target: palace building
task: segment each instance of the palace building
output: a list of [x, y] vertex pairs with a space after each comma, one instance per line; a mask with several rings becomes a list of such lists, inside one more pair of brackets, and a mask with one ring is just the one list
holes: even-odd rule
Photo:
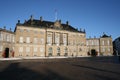
[[54, 56], [52, 57], [67, 56], [87, 56], [86, 53], [86, 36], [85, 31], [79, 31], [71, 26], [70, 27], [68, 20], [65, 25], [61, 23], [61, 20], [56, 20], [55, 22], [45, 21], [40, 16], [40, 20], [35, 20], [31, 15], [31, 17], [27, 22], [26, 20], [23, 24], [18, 21], [18, 22], [15, 29], [15, 48], [15, 56], [18, 57], [24, 57], [28, 56], [32, 57], [34, 56], [41, 57]]
[[[62, 20], [57, 20], [54, 22], [42, 20], [44, 19], [41, 16], [39, 20], [34, 19], [32, 15], [29, 20], [28, 20], [23, 23], [21, 23], [19, 19], [18, 22], [16, 25], [14, 32], [4, 29], [0, 29], [0, 44], [3, 44], [1, 45], [0, 46], [0, 57], [63, 57], [61, 56], [68, 57], [74, 57], [85, 56], [89, 56], [89, 52], [91, 56], [91, 53], [96, 52], [108, 55], [108, 52], [111, 53], [112, 53], [112, 43], [111, 45], [112, 38], [104, 35], [104, 36], [98, 39], [86, 39], [86, 34], [85, 30], [81, 30], [76, 29], [70, 25], [68, 21], [64, 24], [60, 21]], [[96, 42], [96, 45], [92, 45], [95, 44], [90, 41]], [[107, 51], [108, 49], [110, 50], [106, 53], [106, 49]], [[109, 45], [106, 44], [109, 43]], [[105, 48], [105, 50], [102, 49]]]
[[14, 57], [14, 48], [15, 44], [14, 37], [15, 35], [13, 34], [15, 33], [10, 30], [6, 30], [5, 26], [4, 29], [0, 28], [0, 57], [6, 57], [4, 58], [10, 57]]
[[109, 56], [113, 55], [113, 47], [112, 40], [111, 36], [109, 36], [104, 33], [100, 38], [95, 38], [97, 37], [93, 38], [90, 38], [86, 40], [87, 50], [88, 55], [95, 55], [95, 54], [99, 56]]

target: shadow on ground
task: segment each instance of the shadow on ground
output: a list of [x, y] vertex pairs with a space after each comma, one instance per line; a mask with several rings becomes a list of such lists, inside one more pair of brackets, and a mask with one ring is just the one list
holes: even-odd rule
[[46, 74], [40, 73], [41, 72], [36, 72], [32, 70], [28, 69], [24, 67], [22, 68], [23, 67], [19, 67], [19, 63], [11, 63], [7, 68], [0, 72], [0, 80], [69, 80], [69, 79], [60, 75], [59, 74], [48, 69], [46, 69]]

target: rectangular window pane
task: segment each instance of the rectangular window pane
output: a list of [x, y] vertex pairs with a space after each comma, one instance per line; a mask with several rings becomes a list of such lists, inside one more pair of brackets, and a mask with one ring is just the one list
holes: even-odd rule
[[23, 43], [23, 37], [20, 37], [20, 41], [19, 39], [20, 43]]
[[26, 52], [29, 53], [30, 51], [30, 47], [26, 47]]
[[12, 42], [14, 42], [14, 35], [12, 38]]
[[0, 51], [2, 51], [2, 46], [0, 44]]
[[43, 52], [44, 50], [44, 48], [42, 46], [40, 49], [40, 52]]
[[8, 39], [10, 39], [9, 35], [6, 35], [8, 43], [10, 40]]
[[50, 36], [47, 37], [47, 42], [48, 44], [52, 44], [52, 37]]
[[42, 37], [40, 40], [40, 44], [44, 44], [44, 39]]
[[19, 52], [23, 52], [23, 47], [19, 47]]
[[0, 41], [3, 41], [3, 35], [4, 34], [0, 33]]
[[35, 47], [34, 50], [34, 52], [37, 52], [37, 47]]
[[26, 43], [30, 43], [30, 37], [26, 37]]
[[38, 39], [36, 38], [34, 38], [34, 43], [37, 43], [38, 41]]

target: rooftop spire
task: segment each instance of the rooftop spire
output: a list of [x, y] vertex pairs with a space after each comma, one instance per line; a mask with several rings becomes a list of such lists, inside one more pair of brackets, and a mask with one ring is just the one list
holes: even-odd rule
[[58, 17], [57, 9], [55, 9], [55, 22], [58, 18], [57, 15]]

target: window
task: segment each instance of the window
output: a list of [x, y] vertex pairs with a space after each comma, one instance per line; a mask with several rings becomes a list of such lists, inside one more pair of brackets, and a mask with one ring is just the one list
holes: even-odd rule
[[4, 41], [8, 40], [7, 39], [6, 34], [4, 34]]
[[102, 51], [105, 52], [105, 48], [103, 48]]
[[14, 42], [14, 35], [12, 38], [12, 42]]
[[26, 43], [30, 43], [30, 37], [26, 37]]
[[44, 34], [44, 32], [42, 31], [40, 31], [40, 34]]
[[20, 32], [23, 32], [25, 30], [21, 29], [20, 28]]
[[79, 48], [79, 52], [83, 51], [81, 50], [83, 49]]
[[3, 35], [4, 34], [0, 33], [0, 41], [4, 40], [3, 39]]
[[94, 45], [93, 39], [92, 41], [92, 45]]
[[49, 36], [47, 38], [47, 43], [51, 45], [52, 43], [52, 38], [53, 37]]
[[64, 50], [64, 56], [68, 56], [68, 49], [66, 47]]
[[58, 46], [59, 44], [60, 41], [58, 40], [60, 39], [58, 34], [56, 37], [55, 35], [55, 42]]
[[41, 45], [42, 44], [44, 44], [44, 39], [42, 37], [40, 40]]
[[110, 48], [108, 48], [108, 52], [110, 52]]
[[42, 46], [40, 49], [41, 54], [44, 50], [44, 48]]
[[23, 43], [23, 37], [20, 37], [20, 41], [19, 39], [20, 43]]
[[26, 52], [29, 53], [30, 51], [30, 47], [26, 47]]
[[37, 43], [38, 41], [38, 39], [36, 38], [34, 38], [34, 43]]
[[14, 51], [14, 47], [12, 47], [13, 52]]
[[30, 32], [30, 30], [26, 29], [26, 32]]
[[104, 45], [104, 41], [102, 41], [102, 45]]
[[11, 41], [10, 40], [10, 36], [8, 35], [6, 35], [7, 39], [7, 42]]
[[68, 51], [67, 47], [66, 49], [65, 47], [64, 52], [67, 53]]
[[2, 51], [2, 47], [3, 48], [0, 44], [0, 51]]
[[34, 52], [37, 52], [37, 47], [34, 47]]
[[87, 47], [89, 44], [88, 40], [86, 43]]
[[52, 56], [52, 47], [50, 47], [48, 51], [49, 55], [48, 53], [48, 56]]
[[[67, 34], [63, 34], [63, 43], [65, 47], [67, 44]], [[74, 34], [74, 36], [75, 36], [75, 35]], [[74, 42], [73, 43], [74, 45]]]
[[108, 45], [110, 45], [110, 41], [109, 40], [107, 41]]
[[99, 41], [98, 42], [97, 40], [96, 45], [99, 45]]
[[23, 47], [19, 47], [19, 51], [20, 53], [23, 52]]
[[60, 48], [58, 46], [57, 51], [57, 56], [60, 56]]

